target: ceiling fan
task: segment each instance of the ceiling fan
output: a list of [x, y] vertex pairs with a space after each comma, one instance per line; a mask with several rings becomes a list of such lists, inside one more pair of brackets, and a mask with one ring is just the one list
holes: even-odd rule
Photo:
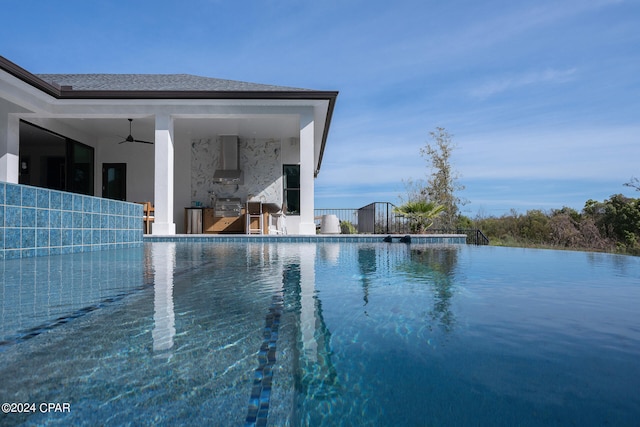
[[128, 142], [135, 142], [149, 144], [153, 144], [153, 142], [135, 139], [133, 138], [132, 133], [132, 123], [133, 119], [129, 118], [129, 127], [130, 129], [129, 134], [124, 140], [119, 142], [119, 144], [120, 144]]

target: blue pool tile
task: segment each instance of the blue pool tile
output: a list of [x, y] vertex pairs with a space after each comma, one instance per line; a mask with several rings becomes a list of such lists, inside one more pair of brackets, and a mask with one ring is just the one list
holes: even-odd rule
[[91, 219], [92, 221], [91, 214], [89, 213], [83, 213], [82, 216], [82, 227], [85, 228], [91, 228], [92, 226]]
[[5, 242], [4, 244], [6, 249], [15, 249], [20, 248], [21, 244], [21, 228], [5, 228]]
[[93, 197], [87, 196], [82, 196], [82, 200], [83, 206], [82, 211], [85, 212], [91, 212], [93, 209]]
[[37, 207], [42, 208], [49, 208], [50, 204], [50, 191], [46, 189], [42, 189], [40, 188], [36, 190], [37, 196]]
[[42, 209], [38, 208], [37, 210], [36, 208], [36, 227], [41, 228], [46, 228], [50, 227], [50, 213], [49, 209]]
[[82, 228], [83, 226], [83, 216], [82, 212], [75, 212], [74, 210], [73, 215], [73, 228]]
[[100, 228], [105, 229], [109, 228], [108, 227], [108, 215], [104, 214], [100, 216]]
[[[35, 249], [35, 256], [39, 256], [38, 257], [50, 255], [50, 252], [49, 247], [40, 247]], [[23, 256], [24, 258], [24, 255]]]
[[48, 247], [49, 245], [49, 230], [47, 229], [37, 229], [36, 232], [36, 245], [34, 246], [41, 247]]
[[16, 259], [20, 258], [20, 254], [21, 255], [19, 250], [13, 249], [15, 250], [5, 250], [4, 253], [4, 259], [8, 260], [12, 259]]
[[57, 191], [51, 191], [50, 194], [50, 208], [53, 209], [61, 209], [62, 207], [62, 193]]
[[72, 197], [73, 202], [72, 203], [72, 208], [74, 212], [82, 212], [82, 206], [83, 196], [78, 194], [73, 194]]
[[22, 206], [35, 207], [37, 203], [37, 196], [36, 198], [37, 193], [37, 189], [33, 187], [23, 186], [22, 189]]
[[69, 229], [62, 229], [61, 232], [62, 241], [61, 242], [62, 246], [69, 246], [73, 245], [73, 230]]
[[36, 254], [36, 250], [33, 248], [29, 248], [31, 249], [21, 249], [19, 252], [19, 256], [22, 258], [30, 258], [35, 256]]
[[101, 199], [96, 197], [97, 198], [92, 198], [92, 205], [91, 212], [95, 213], [99, 213], [100, 211], [100, 207]]
[[50, 221], [49, 219], [50, 227], [55, 228], [59, 228], [63, 225], [62, 224], [61, 220], [62, 212], [58, 210], [50, 210], [49, 215]]
[[49, 245], [52, 246], [60, 246], [61, 244], [61, 230], [59, 229], [49, 229]]
[[21, 213], [21, 226], [24, 227], [35, 227], [36, 225], [36, 210], [33, 208], [27, 207], [23, 207]]
[[0, 205], [0, 227], [4, 227], [5, 225], [4, 219], [5, 217], [5, 207], [4, 205]]
[[62, 214], [62, 228], [73, 228], [73, 212], [69, 211], [62, 211], [61, 216]]
[[21, 193], [22, 187], [16, 185], [10, 184], [6, 184], [6, 205], [17, 206], [21, 206]]
[[101, 225], [100, 220], [101, 222], [100, 214], [94, 213], [88, 215], [92, 216], [91, 217], [91, 228], [100, 228]]
[[73, 244], [74, 246], [78, 246], [82, 245], [82, 230], [80, 229], [73, 229]]
[[[4, 245], [4, 238], [5, 232], [4, 227], [1, 227], [0, 230], [0, 250], [4, 250], [5, 246]], [[3, 271], [0, 271], [0, 273], [1, 275]], [[4, 281], [1, 282], [4, 283]]]
[[92, 230], [90, 229], [83, 229], [82, 232], [82, 244], [86, 245], [90, 245], [94, 244], [92, 237]]
[[35, 247], [36, 239], [36, 228], [21, 228], [21, 248], [30, 248]]
[[5, 203], [6, 185], [5, 183], [1, 182], [0, 183], [0, 205], [6, 204]]
[[101, 243], [101, 230], [97, 229], [93, 229], [92, 232], [92, 238], [91, 240], [93, 244], [97, 244]]
[[73, 209], [73, 194], [64, 192], [62, 194], [62, 207], [61, 205], [62, 210], [67, 210], [72, 211]]

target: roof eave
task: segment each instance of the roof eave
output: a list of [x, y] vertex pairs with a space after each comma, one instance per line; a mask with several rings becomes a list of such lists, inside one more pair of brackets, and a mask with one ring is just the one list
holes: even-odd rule
[[13, 76], [53, 97], [59, 97], [61, 93], [61, 88], [58, 86], [45, 81], [5, 58], [0, 55], [0, 68]]
[[55, 98], [62, 99], [240, 99], [245, 100], [249, 99], [270, 100], [286, 99], [289, 100], [323, 100], [336, 99], [338, 91], [314, 91], [310, 90], [298, 91], [172, 91], [135, 90], [127, 91], [97, 90], [74, 90], [64, 86], [58, 89], [59, 95]]

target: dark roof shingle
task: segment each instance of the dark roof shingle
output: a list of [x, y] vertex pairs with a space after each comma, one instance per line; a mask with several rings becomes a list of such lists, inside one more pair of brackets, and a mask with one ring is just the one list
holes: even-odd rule
[[71, 86], [73, 90], [98, 91], [204, 91], [237, 92], [288, 92], [311, 91], [310, 89], [306, 89], [260, 84], [238, 81], [204, 77], [187, 74], [35, 74], [41, 79], [55, 86]]

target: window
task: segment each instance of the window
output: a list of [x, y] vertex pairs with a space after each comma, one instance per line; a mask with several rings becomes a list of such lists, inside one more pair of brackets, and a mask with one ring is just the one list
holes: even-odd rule
[[286, 211], [287, 215], [300, 215], [300, 165], [283, 165], [283, 181], [284, 199], [286, 206]]
[[20, 168], [19, 183], [29, 185], [90, 195], [94, 194], [94, 148], [32, 124], [20, 121]]
[[94, 149], [89, 146], [67, 138], [67, 153], [68, 167], [67, 190], [72, 192], [90, 195], [94, 194]]

